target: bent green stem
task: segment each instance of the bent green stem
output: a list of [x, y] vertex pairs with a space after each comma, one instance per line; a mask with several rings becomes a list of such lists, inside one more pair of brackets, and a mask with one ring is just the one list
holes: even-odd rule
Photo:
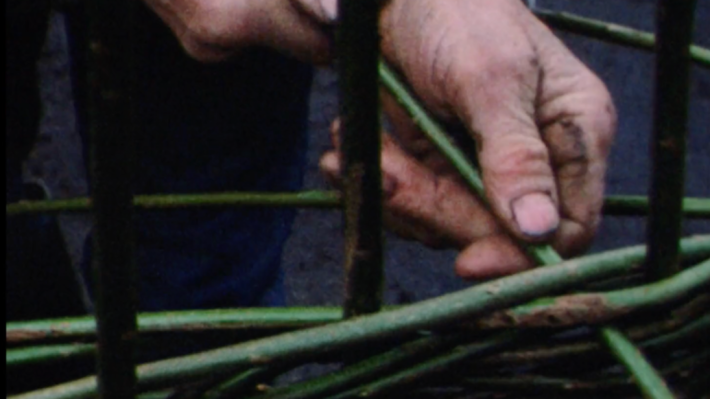
[[649, 398], [670, 399], [675, 397], [667, 386], [659, 372], [652, 367], [648, 361], [630, 340], [620, 331], [612, 327], [608, 327], [600, 330], [602, 337], [615, 356], [627, 369], [633, 376], [635, 381], [643, 393]]
[[[639, 30], [617, 24], [579, 16], [568, 12], [557, 12], [549, 10], [539, 9], [535, 9], [534, 13], [542, 20], [554, 28], [572, 33], [579, 34], [605, 41], [648, 51], [653, 51], [656, 44], [656, 36], [652, 33]], [[690, 54], [692, 61], [701, 66], [710, 67], [710, 49], [691, 44], [689, 48]]]

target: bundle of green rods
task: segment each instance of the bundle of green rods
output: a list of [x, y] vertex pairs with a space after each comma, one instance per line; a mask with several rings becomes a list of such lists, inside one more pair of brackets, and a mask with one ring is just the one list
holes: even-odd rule
[[[343, 320], [343, 308], [297, 308], [188, 311], [139, 314], [140, 348], [152, 353], [176, 334], [230, 345], [142, 364], [137, 367], [139, 398], [337, 398], [386, 397], [437, 398], [540, 397], [699, 398], [710, 392], [710, 361], [710, 235], [683, 238], [678, 244], [682, 260], [682, 271], [648, 284], [642, 269], [646, 262], [646, 246], [634, 246], [564, 261], [548, 246], [525, 248], [542, 267], [407, 306], [386, 308], [375, 314]], [[24, 372], [32, 378], [42, 379], [32, 372], [36, 366], [63, 368], [68, 362], [90, 361], [96, 351], [96, 323], [92, 317], [6, 323], [6, 372]], [[227, 193], [207, 195], [175, 195], [135, 197], [134, 203], [137, 208], [170, 208], [192, 206], [285, 206], [341, 208], [341, 197], [333, 192], [274, 193]], [[380, 63], [380, 81], [412, 115], [421, 128], [458, 169], [475, 193], [483, 194], [481, 176], [384, 63]], [[538, 11], [552, 25], [617, 42], [642, 48], [653, 47], [654, 35], [566, 14]], [[97, 396], [97, 377], [92, 376], [16, 396], [11, 398], [87, 398]], [[8, 216], [24, 213], [85, 211], [91, 207], [89, 199], [25, 202], [5, 206]], [[643, 197], [613, 197], [606, 200], [606, 215], [647, 215], [650, 203]], [[685, 198], [682, 211], [684, 217], [710, 219], [710, 199]], [[305, 364], [325, 364], [314, 377], [287, 385], [282, 376]], [[710, 51], [693, 45], [690, 56], [701, 66], [710, 66]]]

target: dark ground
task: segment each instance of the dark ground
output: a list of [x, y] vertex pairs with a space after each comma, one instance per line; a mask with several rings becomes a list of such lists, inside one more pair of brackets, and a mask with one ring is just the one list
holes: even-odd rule
[[[608, 192], [612, 194], [646, 194], [649, 179], [648, 140], [651, 130], [653, 58], [650, 54], [571, 35], [561, 35], [563, 39], [609, 86], [619, 110], [619, 132], [610, 160]], [[45, 112], [39, 145], [28, 167], [28, 175], [39, 176], [45, 180], [56, 197], [66, 197], [86, 194], [86, 185], [78, 141], [74, 128], [66, 53], [66, 40], [63, 34], [61, 17], [55, 16], [40, 68]], [[342, 283], [340, 266], [342, 258], [341, 218], [339, 213], [307, 210], [299, 214], [283, 258], [290, 305], [313, 305], [338, 304], [341, 299]], [[466, 286], [454, 276], [452, 267], [455, 253], [431, 251], [419, 245], [388, 236], [386, 260], [387, 270], [387, 285], [386, 298], [390, 304], [421, 300]], [[710, 72], [696, 67], [693, 71], [687, 186], [687, 195], [710, 197]], [[316, 169], [318, 157], [329, 145], [327, 127], [336, 113], [336, 78], [332, 72], [324, 70], [318, 73], [313, 88], [310, 122], [311, 144], [306, 182], [306, 188], [326, 188]], [[546, 0], [536, 2], [539, 7], [560, 9], [648, 30], [653, 30], [654, 0], [599, 1], [587, 0]], [[644, 224], [640, 219], [624, 218], [606, 218], [592, 251], [640, 243], [644, 238]], [[71, 252], [75, 259], [80, 255], [80, 244], [88, 226], [87, 217], [63, 216], [62, 225]], [[694, 41], [710, 47], [710, 0], [700, 0]], [[710, 222], [687, 222], [684, 228], [686, 234], [710, 231]]]

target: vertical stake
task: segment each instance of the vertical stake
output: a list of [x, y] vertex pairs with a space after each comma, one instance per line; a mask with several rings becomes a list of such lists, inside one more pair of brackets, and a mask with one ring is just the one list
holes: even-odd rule
[[134, 125], [131, 108], [132, 82], [132, 16], [134, 1], [95, 0], [87, 3], [89, 21], [89, 80], [92, 196], [94, 215], [94, 237], [93, 269], [95, 282], [98, 342], [97, 364], [99, 393], [101, 398], [134, 398], [136, 393], [136, 378], [133, 348], [136, 335], [136, 317], [137, 299], [133, 252], [132, 190], [133, 136]]
[[349, 317], [376, 312], [381, 308], [384, 275], [382, 266], [383, 260], [382, 209], [381, 202], [382, 196], [380, 162], [380, 141], [378, 81], [379, 34], [378, 29], [379, 0], [340, 0], [339, 5], [339, 25], [336, 35], [340, 92], [340, 112], [342, 127], [342, 174], [344, 183], [345, 255], [345, 285], [344, 316]]
[[654, 127], [651, 153], [652, 165], [652, 180], [650, 194], [650, 213], [647, 231], [648, 250], [647, 267], [649, 279], [656, 280], [673, 275], [679, 270], [679, 252], [678, 248], [682, 223], [682, 202], [684, 193], [685, 161], [689, 92], [690, 52], [696, 0], [660, 0], [657, 6], [656, 64], [654, 118]]

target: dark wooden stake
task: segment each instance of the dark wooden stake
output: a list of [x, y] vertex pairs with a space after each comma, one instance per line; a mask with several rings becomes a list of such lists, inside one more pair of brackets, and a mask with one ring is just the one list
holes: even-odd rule
[[682, 205], [684, 190], [686, 142], [688, 121], [690, 55], [689, 46], [691, 42], [694, 20], [695, 0], [662, 0], [658, 3], [657, 16], [656, 67], [654, 126], [651, 155], [653, 168], [650, 196], [650, 213], [647, 231], [648, 252], [647, 273], [649, 279], [656, 280], [675, 274], [679, 269], [679, 255], [678, 244], [681, 233], [682, 213]]
[[133, 259], [132, 182], [133, 145], [132, 138], [134, 127], [131, 109], [132, 63], [132, 11], [135, 1], [96, 0], [87, 3], [90, 28], [89, 58], [90, 62], [89, 81], [91, 148], [91, 177], [95, 224], [93, 233], [94, 241], [94, 263], [98, 340], [97, 360], [99, 393], [102, 399], [134, 398], [136, 393], [136, 376], [133, 349], [136, 336], [136, 313], [137, 307], [136, 282]]
[[380, 138], [378, 84], [378, 66], [379, 44], [378, 22], [379, 0], [344, 0], [339, 3], [340, 24], [336, 34], [337, 62], [340, 80], [340, 112], [342, 124], [342, 168], [345, 198], [345, 263], [346, 283], [344, 309], [344, 316], [349, 317], [375, 312], [381, 308], [383, 283], [382, 224], [380, 154]]

